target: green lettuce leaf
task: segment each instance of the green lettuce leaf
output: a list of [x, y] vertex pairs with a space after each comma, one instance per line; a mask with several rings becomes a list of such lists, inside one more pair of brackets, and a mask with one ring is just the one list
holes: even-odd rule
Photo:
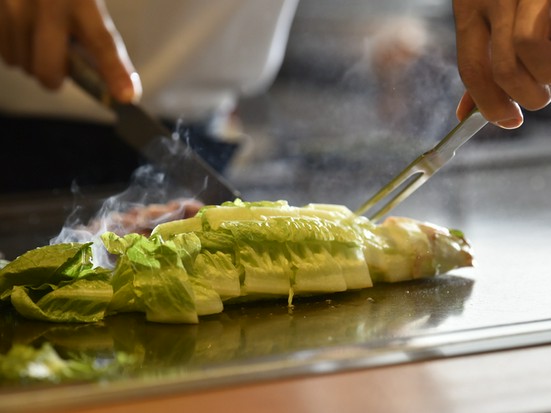
[[352, 246], [340, 243], [332, 243], [327, 247], [332, 258], [335, 260], [341, 271], [346, 285], [347, 290], [359, 289], [373, 287], [373, 282], [371, 278], [369, 268], [365, 259], [363, 248], [359, 246]]
[[293, 279], [292, 286], [294, 294], [303, 294], [333, 292], [345, 291], [347, 287], [341, 268], [330, 252], [325, 243], [313, 242], [304, 242], [302, 243], [287, 243], [286, 246], [290, 256], [290, 264], [293, 270]]
[[359, 244], [360, 241], [358, 235], [354, 229], [334, 222], [317, 218], [303, 217], [296, 218], [276, 217], [270, 217], [265, 220], [251, 221], [227, 221], [220, 224], [219, 231], [229, 231], [235, 240], [245, 240], [253, 242], [276, 241], [281, 242], [285, 242], [289, 241], [298, 243], [309, 241], [341, 242], [342, 243]]
[[470, 248], [460, 232], [448, 230], [410, 219], [393, 217], [378, 225], [356, 215], [343, 205], [311, 204], [301, 207], [289, 206], [286, 201], [244, 202], [238, 199], [221, 205], [203, 207], [195, 217], [158, 225], [149, 237], [133, 233], [122, 237], [108, 231], [102, 237], [106, 250], [117, 258], [114, 271], [93, 268], [90, 244], [61, 244], [33, 250], [0, 268], [0, 301], [9, 302], [24, 316], [40, 320], [81, 322], [101, 320], [106, 313], [141, 312], [151, 321], [170, 323], [197, 323], [199, 315], [214, 314], [223, 311], [223, 303], [262, 298], [287, 296], [290, 303], [294, 294], [318, 294], [370, 287], [375, 282], [392, 282], [436, 275], [473, 263]]
[[13, 286], [41, 287], [48, 284], [56, 285], [63, 281], [67, 281], [85, 275], [91, 271], [93, 267], [92, 262], [91, 243], [66, 243], [46, 246], [28, 251], [0, 269], [0, 300], [9, 300]]
[[198, 316], [193, 288], [186, 267], [191, 268], [194, 260], [200, 249], [200, 242], [195, 234], [180, 234], [166, 241], [159, 237], [154, 236], [150, 238], [133, 234], [123, 237], [119, 237], [112, 233], [105, 233], [102, 238], [109, 252], [120, 255], [113, 273], [113, 297], [108, 310], [114, 313], [136, 311], [145, 313], [147, 319], [151, 321], [170, 323], [198, 323]]
[[207, 250], [203, 250], [197, 257], [195, 261], [193, 274], [195, 278], [200, 278], [208, 281], [214, 290], [219, 294], [222, 299], [226, 299], [240, 296], [241, 292], [240, 281], [241, 273], [234, 263], [234, 259], [232, 254], [222, 252], [222, 251], [211, 252]]
[[[157, 270], [152, 269], [146, 270], [136, 271], [133, 283], [137, 297], [138, 296], [141, 309], [145, 314], [147, 320], [156, 322], [171, 323], [198, 323], [198, 317], [195, 294], [187, 273], [182, 268], [174, 267], [170, 267]], [[113, 302], [114, 307], [117, 304]]]
[[208, 280], [191, 276], [190, 281], [193, 290], [193, 294], [195, 301], [196, 310], [198, 316], [210, 315], [220, 313], [223, 311], [223, 304], [220, 296]]
[[11, 302], [15, 309], [23, 316], [30, 319], [55, 322], [95, 322], [103, 319], [112, 297], [112, 289], [107, 271], [99, 269], [96, 273], [90, 273], [86, 276], [69, 282], [63, 283], [59, 286], [51, 286], [51, 291], [41, 294], [39, 299], [33, 298], [36, 293], [34, 289], [22, 286], [14, 286], [11, 296]]
[[289, 294], [291, 289], [291, 284], [292, 270], [285, 249], [285, 244], [275, 242], [251, 243], [243, 241], [238, 244], [236, 252], [236, 265], [242, 268], [244, 273], [244, 278], [242, 288], [243, 295], [281, 295], [285, 296]]
[[92, 262], [91, 244], [67, 243], [46, 246], [32, 250], [20, 256], [0, 270], [0, 297], [4, 300], [9, 300], [15, 309], [26, 318], [48, 321], [63, 322], [94, 322], [103, 318], [112, 294], [108, 270], [93, 267]]

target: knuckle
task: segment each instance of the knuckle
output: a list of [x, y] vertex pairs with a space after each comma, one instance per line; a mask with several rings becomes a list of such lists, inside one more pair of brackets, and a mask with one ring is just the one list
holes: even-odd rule
[[516, 64], [508, 61], [502, 60], [498, 60], [493, 62], [492, 69], [492, 73], [495, 80], [498, 84], [502, 85], [506, 84], [513, 85], [517, 82], [518, 76], [518, 69]]
[[518, 33], [514, 33], [512, 40], [514, 49], [518, 51], [532, 50], [540, 46], [540, 42], [531, 36], [521, 32], [516, 32]]
[[471, 87], [476, 86], [482, 83], [482, 79], [484, 71], [483, 65], [477, 62], [471, 61], [461, 62], [458, 65], [458, 70], [461, 78], [463, 82], [467, 87]]
[[540, 41], [529, 36], [523, 36], [517, 35], [514, 39], [514, 45], [517, 56], [527, 70], [537, 83], [542, 84], [547, 84], [551, 83], [551, 64], [543, 57], [549, 55], [550, 48], [549, 42]]

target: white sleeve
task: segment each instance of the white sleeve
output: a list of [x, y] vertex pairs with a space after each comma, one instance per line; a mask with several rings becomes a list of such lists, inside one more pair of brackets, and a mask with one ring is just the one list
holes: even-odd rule
[[257, 93], [270, 85], [281, 65], [298, 0], [139, 0], [132, 3], [137, 6], [132, 19], [119, 19], [123, 11], [118, 8], [127, 8], [128, 2], [124, 0], [110, 0], [108, 4], [116, 24], [126, 42], [130, 55], [142, 78], [144, 89], [143, 103], [154, 111], [175, 117], [198, 118], [232, 103], [239, 95]]
[[[141, 76], [144, 89], [143, 104], [155, 114], [192, 120], [204, 118], [217, 111], [231, 107], [240, 95], [258, 93], [271, 84], [282, 62], [289, 32], [298, 0], [132, 0], [107, 0], [107, 6], [119, 31], [124, 39], [133, 62]], [[0, 110], [38, 115], [59, 116], [110, 121], [111, 115], [81, 92], [70, 82], [66, 82], [59, 93], [43, 91], [36, 82], [16, 70], [0, 67]]]

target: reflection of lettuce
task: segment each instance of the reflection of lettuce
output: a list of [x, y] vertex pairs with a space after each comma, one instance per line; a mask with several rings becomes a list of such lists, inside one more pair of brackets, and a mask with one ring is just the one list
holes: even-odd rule
[[224, 303], [239, 302], [268, 297], [287, 297], [290, 304], [295, 295], [311, 295], [371, 287], [374, 282], [395, 282], [440, 274], [455, 268], [472, 264], [469, 247], [460, 233], [403, 218], [391, 218], [379, 226], [339, 205], [311, 204], [301, 208], [289, 206], [285, 201], [248, 203], [238, 200], [221, 205], [204, 207], [195, 217], [159, 225], [149, 238], [135, 233], [122, 236], [107, 232], [101, 237], [108, 252], [118, 258], [113, 271], [92, 266], [90, 244], [59, 244], [30, 251], [0, 269], [0, 301], [10, 302], [19, 313], [28, 318], [60, 322], [86, 322], [102, 320], [106, 314], [143, 312], [147, 320], [166, 323], [197, 323], [199, 316], [220, 313]]
[[7, 345], [1, 352], [5, 353], [15, 344], [39, 345], [47, 340], [62, 358], [79, 361], [97, 357], [101, 363], [114, 363], [120, 354], [127, 354], [134, 363], [120, 373], [125, 377], [129, 374], [146, 377], [182, 373], [182, 378], [186, 378], [186, 372], [211, 370], [224, 363], [270, 356], [283, 357], [290, 352], [339, 345], [369, 344], [374, 347], [386, 341], [423, 333], [429, 333], [447, 318], [460, 314], [473, 286], [472, 280], [452, 276], [412, 281], [403, 286], [395, 284], [382, 284], [370, 289], [325, 296], [321, 299], [301, 298], [291, 313], [284, 304], [268, 303], [249, 304], [244, 312], [242, 306], [228, 306], [224, 314], [206, 318], [196, 325], [180, 324], [146, 323], [140, 314], [121, 314], [106, 318], [104, 322], [92, 324], [59, 324], [29, 321], [0, 314], [1, 345]]
[[74, 357], [70, 359], [61, 358], [51, 344], [45, 343], [39, 349], [29, 345], [15, 344], [6, 355], [0, 354], [0, 384], [17, 384], [23, 382], [48, 382], [57, 383], [67, 381], [78, 381], [100, 379], [106, 379], [117, 375], [126, 368], [132, 366], [132, 358], [123, 353], [117, 353], [114, 359], [108, 360], [86, 357]]

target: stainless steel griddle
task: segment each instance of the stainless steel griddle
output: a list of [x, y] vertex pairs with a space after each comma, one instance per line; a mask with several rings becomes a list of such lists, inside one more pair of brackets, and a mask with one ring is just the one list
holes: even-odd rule
[[510, 222], [510, 231], [503, 233], [490, 226], [473, 229], [478, 260], [476, 268], [462, 270], [440, 277], [390, 285], [382, 285], [366, 290], [296, 300], [292, 311], [284, 301], [229, 306], [223, 314], [203, 318], [198, 325], [165, 325], [146, 322], [141, 315], [116, 315], [97, 325], [60, 325], [22, 320], [10, 313], [2, 313], [2, 346], [8, 341], [38, 344], [49, 341], [61, 354], [80, 353], [108, 362], [120, 351], [132, 354], [140, 360], [141, 369], [124, 373], [108, 384], [100, 382], [47, 386], [21, 386], [0, 388], [0, 404], [5, 412], [67, 407], [91, 403], [120, 401], [141, 396], [164, 395], [277, 378], [323, 374], [551, 343], [551, 283], [545, 258], [539, 248], [549, 248], [551, 230], [535, 232], [536, 223], [526, 222], [522, 230]]

